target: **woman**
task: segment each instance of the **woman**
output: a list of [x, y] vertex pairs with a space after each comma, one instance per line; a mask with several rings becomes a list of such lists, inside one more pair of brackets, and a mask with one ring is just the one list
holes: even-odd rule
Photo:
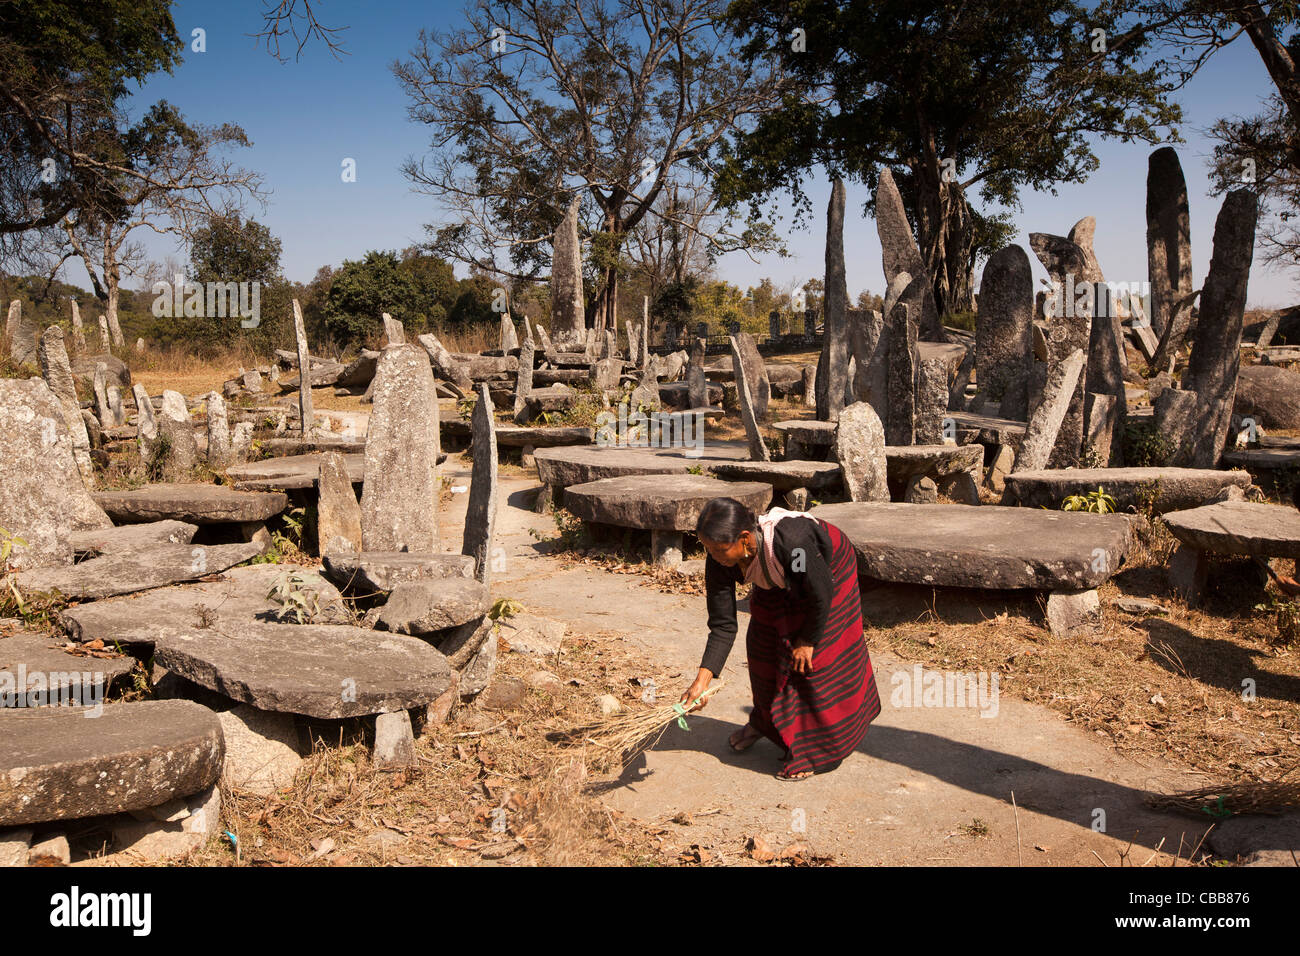
[[737, 631], [735, 583], [752, 583], [746, 649], [754, 706], [747, 725], [730, 736], [730, 746], [739, 753], [747, 750], [765, 735], [785, 751], [785, 764], [776, 776], [781, 780], [797, 780], [834, 769], [860, 742], [881, 708], [863, 632], [855, 550], [840, 529], [806, 514], [776, 508], [761, 517], [733, 498], [716, 498], [703, 507], [695, 532], [708, 553], [705, 576], [710, 632], [698, 675], [680, 700], [684, 703], [698, 698], [725, 664]]

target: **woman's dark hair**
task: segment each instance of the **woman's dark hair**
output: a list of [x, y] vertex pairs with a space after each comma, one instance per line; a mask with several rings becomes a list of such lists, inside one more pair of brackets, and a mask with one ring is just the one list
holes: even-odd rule
[[757, 518], [754, 512], [736, 499], [725, 497], [711, 499], [703, 508], [697, 521], [695, 532], [697, 537], [719, 542], [734, 543], [746, 531], [757, 536], [758, 528]]
[[1299, 479], [1292, 485], [1291, 494], [1291, 504], [1298, 510], [1300, 510], [1300, 479]]

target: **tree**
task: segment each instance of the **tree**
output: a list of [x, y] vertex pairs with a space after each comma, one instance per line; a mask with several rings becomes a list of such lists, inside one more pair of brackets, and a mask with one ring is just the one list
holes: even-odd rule
[[1126, 16], [1122, 0], [1105, 0], [1090, 6], [1065, 0], [977, 0], [965, 3], [869, 0], [841, 3], [801, 0], [777, 6], [755, 0], [734, 0], [726, 14], [735, 32], [746, 39], [745, 54], [749, 62], [774, 57], [802, 92], [788, 97], [780, 111], [762, 116], [755, 129], [740, 136], [718, 183], [725, 202], [757, 204], [778, 192], [791, 191], [805, 216], [810, 207], [801, 185], [816, 165], [875, 189], [881, 165], [903, 170], [898, 180], [942, 312], [971, 310], [976, 258], [1006, 242], [1006, 218], [986, 217], [971, 207], [966, 191], [978, 186], [984, 202], [1016, 205], [1020, 187], [1049, 188], [1060, 182], [1082, 182], [1098, 164], [1090, 146], [1095, 137], [1155, 142], [1181, 115], [1166, 99], [1170, 86], [1159, 67], [1138, 67], [1147, 41]]
[[386, 312], [405, 324], [413, 325], [422, 318], [419, 311], [419, 291], [416, 283], [393, 251], [368, 251], [360, 261], [345, 260], [341, 268], [334, 274], [325, 306], [324, 316], [326, 331], [341, 343], [361, 342], [373, 337], [380, 328], [382, 313]]
[[190, 277], [198, 282], [217, 281], [257, 281], [268, 283], [281, 276], [280, 260], [282, 245], [266, 226], [251, 219], [244, 221], [238, 216], [217, 216], [193, 234], [190, 251]]
[[[597, 280], [588, 315], [597, 327], [616, 323], [620, 275], [626, 274], [628, 238], [648, 219], [665, 219], [661, 197], [671, 184], [708, 180], [725, 151], [727, 137], [776, 104], [783, 82], [762, 64], [737, 62], [730, 38], [717, 27], [722, 0], [475, 0], [461, 29], [445, 34], [421, 33], [411, 59], [393, 66], [411, 101], [410, 116], [434, 128], [430, 155], [404, 167], [416, 189], [436, 197], [454, 225], [430, 228], [438, 254], [499, 276], [533, 280], [549, 268], [551, 238], [573, 194], [582, 196], [583, 226]], [[745, 248], [753, 239], [728, 216], [678, 221], [680, 229], [700, 234], [717, 251]]]

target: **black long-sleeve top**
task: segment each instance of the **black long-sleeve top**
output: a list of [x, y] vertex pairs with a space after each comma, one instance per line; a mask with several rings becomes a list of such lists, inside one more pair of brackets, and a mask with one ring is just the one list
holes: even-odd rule
[[[806, 603], [808, 610], [802, 632], [794, 641], [815, 646], [822, 636], [829, 613], [833, 591], [830, 569], [831, 546], [829, 537], [820, 522], [804, 518], [788, 517], [773, 525], [773, 553], [784, 569], [787, 590], [795, 599]], [[727, 568], [708, 556], [706, 560], [705, 577], [709, 633], [701, 665], [715, 676], [719, 675], [731, 651], [737, 631], [735, 585], [745, 580], [739, 565]], [[797, 560], [798, 550], [802, 548], [802, 560]], [[757, 552], [752, 560], [762, 560]]]

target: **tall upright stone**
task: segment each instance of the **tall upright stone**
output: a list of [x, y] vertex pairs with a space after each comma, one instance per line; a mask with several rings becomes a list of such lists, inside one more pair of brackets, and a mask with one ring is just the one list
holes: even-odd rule
[[746, 365], [736, 336], [731, 336], [730, 343], [741, 416], [749, 448], [750, 459], [756, 461], [770, 461], [772, 457], [758, 426], [758, 416], [755, 409]]
[[118, 384], [108, 385], [107, 393], [108, 408], [112, 425], [118, 427], [125, 425], [127, 420], [122, 391]]
[[137, 411], [137, 443], [142, 460], [147, 463], [152, 463], [158, 446], [159, 429], [154, 409], [147, 392], [141, 384], [135, 383], [132, 388]]
[[208, 450], [207, 454], [209, 467], [216, 472], [229, 466], [231, 462], [231, 440], [227, 410], [224, 399], [219, 392], [213, 391], [207, 394], [205, 399], [206, 409], [207, 442]]
[[838, 418], [835, 452], [842, 471], [845, 488], [851, 501], [867, 501], [886, 502], [890, 500], [887, 482], [887, 466], [884, 428], [874, 409], [867, 402], [858, 402], [845, 407]]
[[552, 351], [553, 347], [547, 330], [538, 323], [536, 327], [538, 335], [538, 340], [544, 353]]
[[486, 585], [490, 584], [495, 518], [498, 505], [498, 465], [493, 406], [487, 384], [481, 384], [471, 419], [471, 447], [473, 463], [468, 503], [462, 542], [462, 554], [474, 556], [477, 579]]
[[[535, 349], [531, 334], [519, 348], [518, 365], [513, 410], [515, 422], [522, 422], [527, 410], [528, 398], [532, 391], [535, 356]], [[492, 407], [489, 401], [488, 408]]]
[[292, 303], [299, 375], [299, 396], [300, 428], [304, 438], [309, 436], [314, 426], [314, 413], [311, 389], [310, 360], [307, 337], [302, 313], [298, 300], [294, 299]]
[[36, 352], [42, 376], [62, 407], [65, 422], [69, 431], [73, 455], [79, 471], [88, 488], [94, 485], [94, 468], [90, 453], [90, 439], [81, 411], [69, 360], [64, 344], [62, 329], [56, 325], [51, 325], [42, 335]]
[[95, 367], [92, 380], [98, 418], [103, 428], [109, 428], [116, 424], [113, 420], [106, 388], [108, 369], [106, 363], [98, 362]]
[[635, 322], [629, 321], [625, 323], [625, 328], [628, 344], [628, 350], [629, 360], [635, 364], [639, 362], [641, 352], [637, 326]]
[[1033, 296], [1031, 264], [1023, 248], [1013, 244], [999, 250], [989, 257], [984, 269], [979, 290], [975, 340], [975, 364], [979, 393], [982, 400], [999, 403], [1001, 417], [1023, 421], [1028, 419], [1028, 389], [1032, 360], [1032, 340], [1031, 335]]
[[1193, 292], [1192, 279], [1189, 207], [1186, 182], [1177, 153], [1173, 147], [1166, 146], [1154, 151], [1148, 161], [1146, 209], [1148, 265], [1152, 311], [1149, 321], [1156, 336], [1163, 336], [1171, 322], [1182, 325], [1183, 330], [1190, 319], [1191, 302], [1180, 308], [1174, 307]]
[[369, 420], [365, 450], [365, 479], [361, 501], [363, 550], [428, 552], [438, 550], [438, 483], [439, 425], [438, 404], [431, 367], [425, 352], [416, 346], [404, 345], [385, 350], [377, 364], [373, 387], [374, 406]]
[[835, 421], [843, 405], [848, 379], [848, 367], [851, 354], [847, 313], [848, 301], [843, 232], [844, 228], [845, 188], [842, 179], [835, 177], [827, 210], [827, 227], [825, 251], [824, 328], [820, 366], [826, 374], [819, 375], [816, 383], [818, 420]]
[[643, 299], [643, 316], [639, 335], [641, 344], [640, 365], [643, 369], [649, 366], [650, 359], [650, 350], [651, 324], [649, 312], [649, 299], [647, 295]]
[[908, 272], [916, 284], [911, 286], [907, 301], [921, 336], [928, 341], [944, 342], [945, 338], [930, 284], [929, 275], [916, 242], [891, 170], [887, 166], [882, 168], [875, 196], [876, 221], [882, 248], [883, 264], [887, 285], [901, 272]]
[[[744, 364], [755, 415], [761, 421], [767, 417], [771, 391], [770, 380], [763, 360], [753, 336], [747, 332], [737, 332], [732, 338], [734, 344], [733, 351], [733, 360]], [[739, 368], [736, 372], [739, 381]]]
[[382, 313], [382, 320], [385, 336], [384, 348], [405, 344], [404, 324], [399, 320], [394, 319], [389, 313]]
[[78, 304], [75, 298], [70, 300], [71, 306], [72, 342], [74, 350], [79, 353], [86, 351], [86, 343], [83, 325]]
[[1041, 400], [1030, 417], [1025, 434], [1014, 460], [1013, 472], [1042, 469], [1048, 467], [1050, 457], [1058, 442], [1058, 433], [1067, 415], [1073, 393], [1082, 376], [1085, 356], [1082, 349], [1077, 349], [1061, 362], [1049, 369]]
[[687, 375], [688, 389], [688, 398], [691, 409], [705, 408], [709, 406], [706, 378], [704, 368], [706, 350], [704, 340], [700, 338], [693, 338], [690, 351], [690, 356]]
[[505, 354], [519, 347], [519, 342], [514, 324], [508, 312], [502, 312], [500, 320], [500, 348]]
[[[1087, 269], [1086, 257], [1079, 246], [1064, 237], [1041, 233], [1030, 233], [1030, 245], [1048, 272], [1055, 295], [1049, 295], [1047, 327], [1048, 376], [1076, 350], [1082, 350], [1086, 359], [1091, 343], [1092, 311], [1095, 288], [1081, 280]], [[1083, 449], [1086, 376], [1081, 376], [1077, 382], [1066, 415], [1057, 432], [1057, 443], [1049, 462], [1050, 467], [1061, 468], [1076, 467], [1080, 462]]]
[[161, 412], [157, 420], [158, 433], [165, 439], [166, 453], [163, 464], [165, 477], [169, 480], [180, 480], [189, 476], [198, 460], [197, 445], [191, 420], [184, 396], [176, 390], [163, 390]]
[[316, 482], [318, 493], [317, 526], [317, 542], [319, 555], [360, 552], [362, 547], [362, 514], [343, 455], [338, 452], [325, 452], [321, 458], [320, 469]]
[[914, 439], [917, 444], [942, 444], [945, 440], [943, 423], [948, 411], [949, 389], [949, 361], [945, 358], [929, 358], [921, 360], [918, 368], [915, 407], [915, 420]]
[[112, 345], [108, 320], [104, 315], [100, 315], [98, 320], [100, 341], [100, 351], [103, 353], [110, 353]]
[[578, 226], [579, 199], [576, 195], [570, 203], [553, 239], [551, 294], [551, 327], [556, 345], [562, 350], [582, 350], [585, 342], [585, 308], [583, 294], [582, 260]]
[[6, 333], [9, 343], [9, 354], [16, 364], [36, 363], [37, 359], [38, 339], [39, 331], [34, 321], [23, 317], [21, 300], [15, 299], [10, 303], [6, 329]]
[[807, 408], [816, 408], [816, 366], [810, 365], [804, 365], [801, 370], [801, 379], [803, 390], [803, 405]]
[[425, 333], [417, 336], [417, 342], [426, 351], [435, 374], [442, 379], [453, 383], [464, 393], [471, 391], [474, 384], [467, 369], [452, 356], [433, 333]]
[[910, 306], [906, 302], [897, 301], [889, 315], [888, 365], [887, 372], [887, 412], [885, 422], [886, 443], [890, 445], [912, 445], [915, 441], [915, 391], [919, 357], [917, 342], [918, 328]]
[[1258, 198], [1251, 189], [1237, 189], [1228, 194], [1216, 220], [1211, 261], [1203, 288], [1195, 341], [1183, 380], [1183, 387], [1196, 393], [1199, 400], [1193, 434], [1192, 467], [1213, 468], [1218, 465], [1227, 438], [1240, 368], [1240, 348], [1248, 283], [1258, 215]]

